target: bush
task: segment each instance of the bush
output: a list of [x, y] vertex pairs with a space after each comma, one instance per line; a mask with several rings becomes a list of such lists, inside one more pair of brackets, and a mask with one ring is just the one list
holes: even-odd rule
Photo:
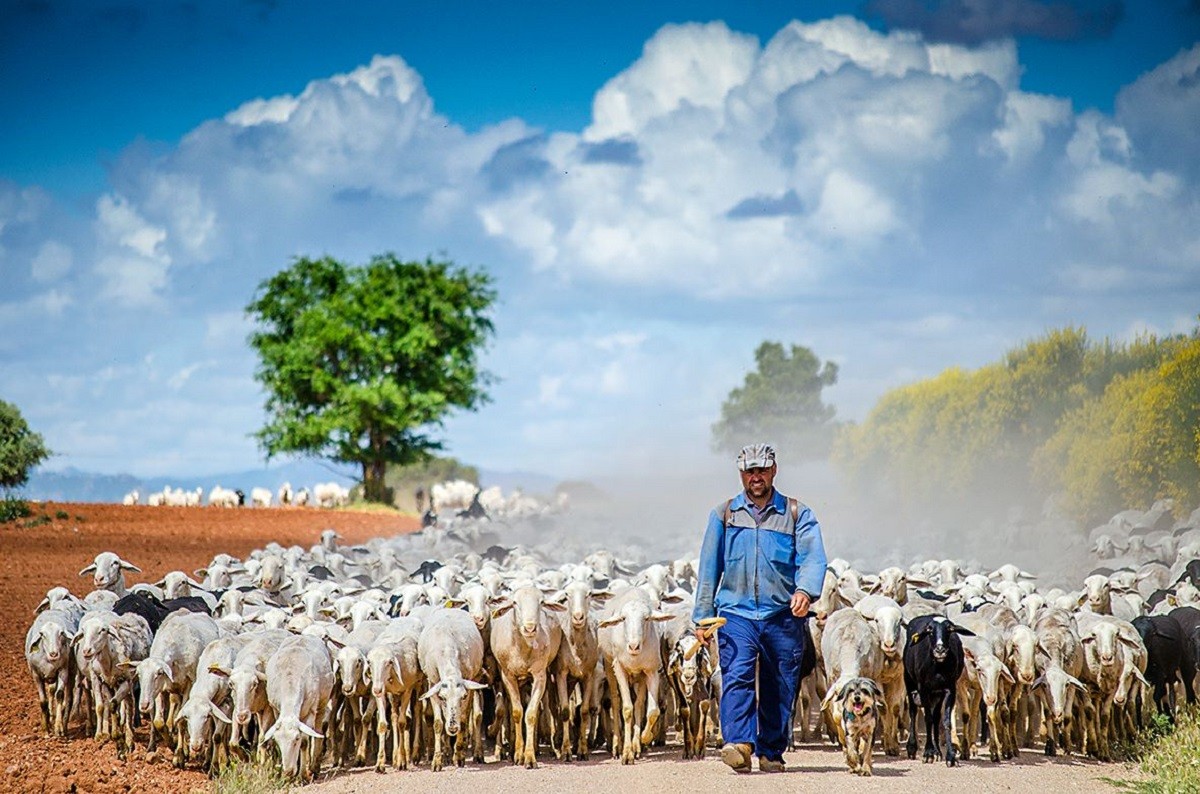
[[11, 496], [5, 496], [0, 502], [0, 523], [14, 522], [32, 515], [32, 511], [28, 504], [25, 500]]
[[61, 509], [55, 512], [55, 519], [60, 520], [65, 520], [70, 518], [70, 514], [66, 511]]

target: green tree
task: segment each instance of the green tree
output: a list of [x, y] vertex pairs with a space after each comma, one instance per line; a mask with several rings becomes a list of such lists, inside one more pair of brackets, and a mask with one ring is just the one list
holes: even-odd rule
[[366, 266], [350, 266], [331, 258], [297, 258], [291, 266], [261, 283], [247, 311], [259, 328], [248, 339], [261, 360], [255, 376], [266, 390], [267, 423], [255, 436], [268, 457], [283, 453], [295, 453], [361, 465], [365, 499], [388, 502], [385, 476], [388, 463], [406, 464], [443, 445], [432, 435], [452, 408], [472, 410], [487, 401], [491, 376], [478, 367], [478, 354], [494, 330], [488, 314], [496, 298], [489, 275], [441, 261], [405, 262], [387, 254], [374, 257]]
[[26, 484], [31, 470], [49, 457], [51, 453], [45, 444], [41, 435], [31, 430], [16, 406], [0, 400], [0, 488], [16, 488]]
[[834, 429], [835, 408], [821, 401], [822, 388], [836, 384], [838, 368], [834, 362], [823, 362], [807, 347], [792, 345], [788, 352], [780, 342], [764, 341], [755, 351], [756, 368], [747, 374], [741, 387], [733, 389], [722, 406], [720, 420], [712, 426], [712, 441], [715, 451], [734, 452], [746, 444], [759, 440], [769, 440], [786, 447], [791, 459], [812, 459], [827, 456]]

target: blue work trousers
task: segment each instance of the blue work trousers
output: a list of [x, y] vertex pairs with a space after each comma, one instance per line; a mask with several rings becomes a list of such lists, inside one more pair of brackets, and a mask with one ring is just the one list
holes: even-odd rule
[[[726, 614], [727, 622], [717, 634], [722, 688], [720, 703], [721, 730], [725, 743], [751, 743], [756, 754], [771, 760], [781, 760], [788, 743], [793, 704], [795, 699], [803, 651], [808, 638], [804, 619], [795, 618], [787, 609], [770, 618], [757, 620]], [[758, 696], [756, 703], [756, 671]]]

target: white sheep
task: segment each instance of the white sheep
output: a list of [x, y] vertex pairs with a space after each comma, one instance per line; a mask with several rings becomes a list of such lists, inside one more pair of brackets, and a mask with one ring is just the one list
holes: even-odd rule
[[[465, 741], [462, 736], [464, 710], [472, 713], [476, 744], [481, 746], [482, 701], [477, 691], [487, 687], [474, 679], [481, 673], [484, 651], [482, 638], [471, 616], [459, 609], [433, 608], [425, 619], [418, 645], [418, 653], [422, 672], [429, 683], [429, 689], [421, 696], [421, 700], [429, 700], [433, 709], [433, 755], [431, 769], [439, 772], [445, 764], [443, 744], [445, 735], [454, 743], [453, 760], [459, 767], [465, 763]], [[465, 704], [468, 692], [472, 692], [472, 705]]]
[[[513, 761], [531, 769], [537, 766], [536, 758], [538, 709], [547, 684], [547, 674], [558, 653], [562, 638], [562, 628], [553, 613], [566, 612], [565, 605], [544, 600], [541, 591], [531, 585], [517, 589], [510, 597], [502, 597], [494, 605], [490, 643], [505, 688], [512, 725], [514, 745]], [[559, 677], [558, 682], [559, 703], [566, 703], [566, 679]], [[531, 682], [528, 703], [522, 703], [521, 685], [526, 679]]]
[[[605, 671], [609, 682], [614, 738], [614, 757], [619, 753], [623, 764], [632, 764], [654, 737], [659, 716], [658, 695], [662, 665], [660, 638], [656, 623], [673, 620], [673, 615], [656, 611], [645, 591], [631, 586], [617, 595], [610, 605], [609, 616], [599, 622], [599, 641], [605, 660]], [[634, 712], [634, 686], [638, 702], [646, 698], [645, 726], [637, 724], [638, 715]], [[624, 729], [617, 734], [617, 725]]]
[[38, 692], [43, 728], [46, 732], [56, 736], [65, 736], [72, 704], [75, 670], [71, 662], [71, 644], [76, 634], [81, 613], [55, 609], [48, 609], [37, 614], [25, 637], [25, 658]]
[[269, 489], [260, 487], [255, 487], [251, 489], [250, 496], [252, 506], [265, 508], [270, 507], [272, 503], [273, 495]]

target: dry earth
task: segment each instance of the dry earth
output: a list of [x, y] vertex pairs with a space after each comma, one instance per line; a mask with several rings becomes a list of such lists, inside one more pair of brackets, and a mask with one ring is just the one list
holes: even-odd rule
[[[375, 513], [299, 509], [237, 510], [48, 503], [36, 506], [39, 513], [68, 515], [37, 527], [0, 524], [0, 633], [0, 664], [8, 674], [0, 677], [0, 792], [191, 792], [205, 789], [206, 777], [195, 769], [176, 770], [168, 763], [147, 761], [139, 752], [119, 761], [111, 744], [101, 745], [83, 736], [77, 725], [67, 740], [48, 738], [41, 733], [34, 687], [23, 660], [23, 640], [35, 607], [50, 587], [62, 584], [81, 594], [90, 584], [77, 573], [101, 551], [112, 550], [143, 569], [128, 582], [155, 581], [169, 570], [194, 570], [220, 551], [241, 556], [272, 541], [311, 546], [324, 528], [334, 527], [352, 544], [373, 536], [405, 533], [415, 528], [415, 519]], [[433, 773], [425, 769], [376, 775], [372, 770], [344, 773], [306, 788], [314, 794], [366, 794], [412, 788], [426, 792], [490, 790], [540, 792], [586, 791], [646, 791], [789, 790], [919, 792], [1018, 792], [1115, 791], [1103, 778], [1130, 779], [1137, 773], [1127, 766], [1024, 754], [1018, 761], [999, 764], [969, 760], [956, 769], [876, 756], [874, 779], [861, 779], [846, 773], [840, 752], [814, 743], [787, 757], [790, 769], [786, 775], [735, 775], [712, 757], [698, 762], [682, 762], [678, 749], [656, 750], [633, 767], [624, 767], [599, 753], [586, 763], [567, 764], [549, 760], [534, 772], [497, 763]]]

